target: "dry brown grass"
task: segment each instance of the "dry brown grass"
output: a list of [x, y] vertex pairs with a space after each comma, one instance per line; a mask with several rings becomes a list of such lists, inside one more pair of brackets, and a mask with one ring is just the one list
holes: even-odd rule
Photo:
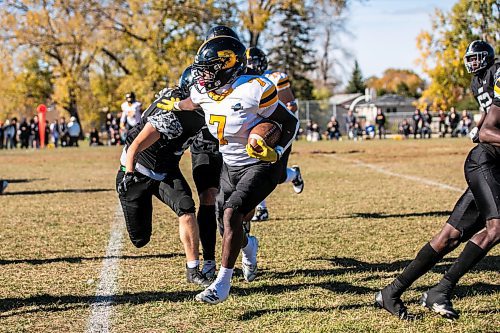
[[[112, 332], [208, 332], [212, 331], [301, 332], [495, 332], [500, 327], [499, 248], [492, 250], [489, 256], [461, 281], [454, 303], [462, 312], [461, 320], [450, 323], [421, 308], [416, 302], [421, 292], [436, 282], [461, 248], [455, 251], [404, 295], [411, 311], [423, 317], [415, 322], [402, 322], [372, 307], [373, 293], [393, 278], [445, 221], [460, 193], [436, 188], [401, 178], [390, 177], [350, 162], [356, 160], [373, 164], [394, 172], [428, 178], [461, 188], [465, 187], [462, 169], [464, 159], [471, 146], [467, 141], [446, 139], [426, 141], [394, 141], [297, 143], [290, 162], [300, 164], [306, 183], [305, 192], [299, 196], [293, 194], [289, 185], [281, 185], [269, 198], [271, 221], [254, 225], [253, 231], [260, 239], [261, 249], [259, 255], [261, 274], [253, 283], [245, 283], [240, 275], [234, 278], [232, 296], [223, 304], [212, 306], [195, 303], [192, 298], [200, 290], [184, 282], [184, 261], [174, 213], [155, 202], [154, 233], [151, 243], [143, 249], [135, 249], [127, 239], [120, 262], [119, 291], [113, 307]], [[117, 200], [114, 191], [114, 179], [120, 150], [113, 148], [81, 149], [77, 150], [0, 152], [3, 178], [28, 181], [9, 184], [7, 195], [0, 197], [1, 246], [0, 255], [0, 332], [80, 332], [85, 330], [96, 288]], [[189, 175], [189, 159], [187, 155], [182, 164]]]

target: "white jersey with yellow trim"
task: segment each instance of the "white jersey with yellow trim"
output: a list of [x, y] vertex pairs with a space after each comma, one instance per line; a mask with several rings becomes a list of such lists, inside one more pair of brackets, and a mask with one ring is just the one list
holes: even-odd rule
[[267, 78], [272, 81], [277, 88], [278, 91], [280, 91], [290, 87], [290, 82], [289, 78], [287, 74], [282, 72], [269, 70], [266, 70], [263, 75]]
[[231, 84], [225, 86], [216, 93], [199, 93], [195, 87], [191, 87], [190, 95], [193, 102], [201, 106], [205, 114], [205, 120], [210, 133], [219, 140], [219, 150], [222, 154], [224, 162], [231, 166], [241, 166], [255, 164], [258, 160], [249, 156], [245, 149], [251, 129], [265, 118], [271, 116], [279, 102], [276, 88], [273, 82], [262, 76], [242, 75]]

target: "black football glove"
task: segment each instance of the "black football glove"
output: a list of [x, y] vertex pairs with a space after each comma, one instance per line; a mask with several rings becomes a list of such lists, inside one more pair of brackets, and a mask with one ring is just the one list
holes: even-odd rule
[[130, 186], [139, 181], [138, 180], [136, 176], [135, 176], [133, 172], [126, 172], [122, 180], [119, 184], [117, 190], [120, 195], [125, 195], [128, 190]]

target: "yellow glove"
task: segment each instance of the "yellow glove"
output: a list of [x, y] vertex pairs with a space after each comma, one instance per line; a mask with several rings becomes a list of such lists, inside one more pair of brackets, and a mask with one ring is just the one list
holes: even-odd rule
[[170, 97], [170, 99], [165, 98], [161, 100], [161, 101], [157, 103], [157, 107], [158, 107], [166, 111], [171, 111], [175, 110], [179, 111], [180, 109], [178, 103], [179, 105], [180, 99], [178, 98]]
[[257, 152], [250, 144], [247, 144], [246, 147], [247, 154], [251, 157], [267, 162], [274, 163], [278, 161], [281, 156], [283, 151], [282, 147], [278, 146], [274, 149], [268, 146], [262, 139], [258, 139], [257, 144], [262, 150], [261, 152]]

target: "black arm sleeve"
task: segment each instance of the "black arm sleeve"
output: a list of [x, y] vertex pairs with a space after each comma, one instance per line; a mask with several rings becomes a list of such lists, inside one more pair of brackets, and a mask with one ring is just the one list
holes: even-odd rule
[[295, 137], [298, 130], [299, 121], [295, 115], [291, 111], [286, 108], [282, 102], [278, 102], [278, 104], [275, 110], [268, 119], [269, 119], [281, 125], [282, 127], [282, 134], [280, 139], [278, 145], [282, 147], [286, 150], [292, 143]]

